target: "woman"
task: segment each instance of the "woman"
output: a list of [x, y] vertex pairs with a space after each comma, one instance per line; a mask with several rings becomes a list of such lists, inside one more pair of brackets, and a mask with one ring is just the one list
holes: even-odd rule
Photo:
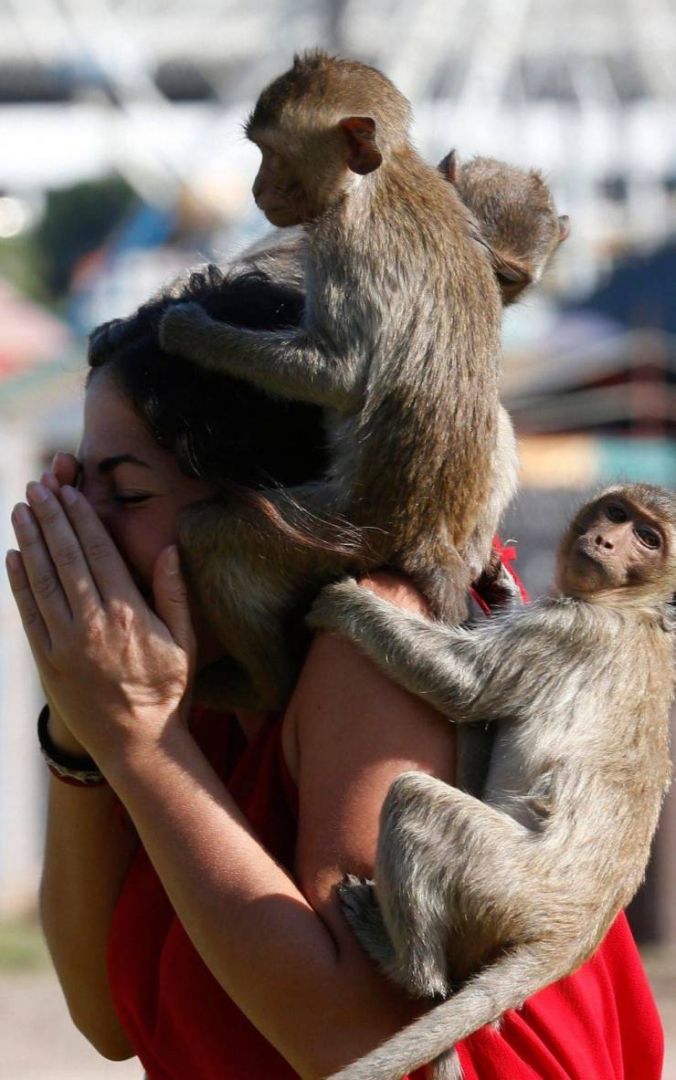
[[[63, 454], [12, 515], [20, 551], [7, 555], [10, 581], [46, 692], [50, 711], [42, 716], [42, 740], [53, 769], [42, 899], [44, 928], [74, 1021], [103, 1055], [118, 1060], [138, 1053], [151, 1080], [273, 1080], [325, 1077], [386, 1038], [420, 1011], [375, 971], [350, 934], [336, 901], [335, 886], [346, 871], [367, 875], [372, 866], [380, 805], [393, 778], [408, 767], [453, 779], [453, 727], [384, 679], [343, 641], [323, 635], [314, 642], [285, 716], [213, 714], [192, 703], [199, 676], [220, 653], [199, 611], [191, 612], [175, 549], [176, 523], [182, 508], [213, 493], [225, 481], [248, 485], [298, 482], [320, 473], [324, 461], [317, 417], [307, 409], [265, 401], [255, 391], [203, 375], [158, 351], [155, 331], [167, 297], [142, 308], [132, 323], [95, 338], [76, 490], [76, 461]], [[580, 973], [532, 999], [522, 1013], [508, 1016], [500, 1032], [480, 1031], [460, 1049], [466, 1077], [658, 1078], [662, 1041], [649, 992], [622, 919], [594, 958]], [[254, 274], [228, 282], [196, 277], [187, 290], [216, 317], [270, 329], [300, 319], [301, 299]], [[399, 603], [421, 607], [408, 583], [381, 575], [372, 586]]]

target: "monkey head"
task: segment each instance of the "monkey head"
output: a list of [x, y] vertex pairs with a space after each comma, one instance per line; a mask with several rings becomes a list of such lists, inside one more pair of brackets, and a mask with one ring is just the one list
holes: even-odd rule
[[439, 164], [438, 169], [444, 177], [455, 186], [462, 201], [479, 222], [482, 237], [490, 248], [494, 269], [501, 291], [504, 306], [514, 303], [527, 286], [538, 282], [557, 248], [569, 235], [570, 228], [568, 215], [558, 215], [552, 195], [540, 173], [534, 170], [526, 171], [492, 158], [477, 157], [462, 165], [453, 149]]
[[385, 155], [408, 140], [410, 109], [408, 102], [382, 73], [364, 64], [330, 57], [320, 50], [295, 57], [292, 68], [272, 82], [261, 94], [245, 126], [246, 135], [261, 151], [262, 161], [253, 186], [254, 200], [273, 225], [283, 227], [310, 222], [341, 200], [362, 177], [378, 169]]
[[589, 600], [608, 600], [611, 595], [614, 602], [636, 604], [669, 601], [676, 590], [676, 496], [667, 490], [647, 484], [630, 484], [610, 487], [580, 509], [563, 539], [558, 556], [557, 584], [563, 594]]

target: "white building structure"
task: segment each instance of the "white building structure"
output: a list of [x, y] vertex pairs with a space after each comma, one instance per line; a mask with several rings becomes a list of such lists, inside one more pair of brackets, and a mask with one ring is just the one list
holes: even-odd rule
[[264, 0], [252, 6], [229, 0], [9, 0], [0, 0], [0, 189], [28, 198], [45, 187], [117, 169], [151, 202], [171, 204], [185, 188], [216, 205], [228, 225], [252, 210], [248, 190], [257, 155], [240, 136], [239, 126], [260, 87], [288, 64], [294, 50], [320, 45], [374, 63], [386, 71], [415, 104], [417, 142], [433, 161], [455, 145], [463, 155], [484, 153], [544, 169], [575, 226], [560, 264], [569, 285], [582, 289], [620, 243], [653, 245], [676, 227], [676, 0], [368, 0]]

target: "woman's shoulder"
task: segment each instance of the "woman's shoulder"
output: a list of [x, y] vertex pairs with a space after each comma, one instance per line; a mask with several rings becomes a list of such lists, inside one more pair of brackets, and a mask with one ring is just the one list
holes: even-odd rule
[[[335, 773], [344, 782], [344, 771], [385, 766], [393, 760], [401, 761], [403, 768], [419, 767], [452, 781], [454, 733], [451, 725], [433, 709], [390, 680], [350, 642], [333, 633], [320, 633], [314, 638], [284, 719], [282, 742], [289, 771], [298, 784], [302, 782], [309, 766], [314, 770], [319, 767], [325, 778]], [[395, 605], [419, 612], [425, 611], [424, 601], [410, 581], [395, 574], [380, 572], [362, 583]]]

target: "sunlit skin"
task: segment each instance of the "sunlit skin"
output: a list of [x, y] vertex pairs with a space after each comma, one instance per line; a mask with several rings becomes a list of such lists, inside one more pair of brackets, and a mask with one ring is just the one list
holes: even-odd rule
[[[153, 608], [153, 574], [160, 554], [176, 543], [178, 515], [183, 507], [211, 495], [212, 489], [205, 481], [182, 474], [173, 455], [158, 445], [115, 382], [107, 372], [97, 372], [91, 380], [85, 399], [83, 435], [77, 458], [69, 453], [57, 453], [52, 470], [42, 475], [40, 484], [30, 483], [27, 488], [27, 503], [15, 507], [13, 522], [20, 542], [30, 543], [30, 524], [20, 526], [19, 519], [39, 509], [41, 514], [48, 512], [40, 498], [40, 487], [61, 498], [63, 489], [75, 484], [110, 535], [142, 597]], [[195, 667], [216, 659], [220, 652], [198, 611], [191, 609], [191, 619], [196, 641]], [[60, 746], [71, 752], [82, 752], [81, 745], [66, 728], [57, 708], [51, 703], [50, 733]], [[64, 549], [70, 541], [62, 534], [56, 541]]]

